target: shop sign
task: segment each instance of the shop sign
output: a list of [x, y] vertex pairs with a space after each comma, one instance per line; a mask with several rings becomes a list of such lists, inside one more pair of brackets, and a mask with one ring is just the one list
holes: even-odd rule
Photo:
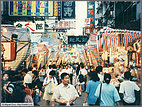
[[85, 34], [90, 34], [91, 32], [91, 28], [85, 28]]
[[88, 36], [68, 36], [68, 44], [85, 44], [88, 40]]
[[75, 19], [75, 1], [62, 1], [62, 11], [61, 9], [62, 13], [62, 19]]
[[58, 18], [60, 21], [61, 17], [61, 1], [57, 1], [58, 7]]
[[[55, 20], [45, 20], [46, 23], [45, 28], [47, 29], [51, 29], [55, 28]], [[47, 26], [46, 27], [46, 25], [47, 25]]]
[[9, 15], [12, 16], [58, 16], [58, 6], [57, 1], [10, 1], [9, 4]]
[[44, 32], [44, 21], [35, 21], [35, 23], [31, 22], [18, 22], [14, 23], [14, 26], [20, 28], [27, 28], [32, 32]]
[[91, 33], [95, 34], [98, 33], [98, 28], [85, 28], [85, 34], [90, 34]]
[[61, 28], [59, 29], [64, 28], [75, 28], [75, 23], [77, 22], [73, 21], [59, 21], [57, 24], [57, 28]]
[[92, 28], [92, 33], [94, 34], [98, 33], [98, 28]]
[[90, 27], [90, 18], [86, 18], [85, 21], [85, 27]]
[[75, 49], [68, 49], [65, 51], [70, 52], [75, 52]]
[[87, 4], [87, 18], [90, 18], [90, 28], [96, 27], [95, 26], [95, 13], [94, 15], [95, 11], [95, 2], [93, 0], [92, 2], [88, 1]]

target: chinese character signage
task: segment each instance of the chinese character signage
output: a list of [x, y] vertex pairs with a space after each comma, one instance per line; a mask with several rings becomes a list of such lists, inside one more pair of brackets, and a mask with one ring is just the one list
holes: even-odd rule
[[14, 27], [15, 26], [19, 28], [27, 28], [32, 32], [44, 32], [44, 21], [35, 21], [35, 23], [31, 22], [18, 22], [14, 23]]
[[58, 9], [58, 17], [61, 17], [61, 1], [57, 1]]
[[61, 29], [62, 28], [75, 28], [75, 23], [77, 22], [73, 21], [58, 21], [57, 26], [57, 28]]
[[85, 28], [85, 34], [91, 34], [89, 33], [97, 34], [98, 32], [98, 28]]
[[90, 18], [86, 18], [85, 21], [85, 27], [90, 27]]
[[88, 40], [88, 36], [68, 36], [68, 44], [85, 44]]
[[10, 1], [9, 4], [9, 15], [14, 16], [58, 16], [58, 6], [57, 1]]
[[92, 33], [94, 34], [98, 33], [99, 29], [97, 28], [92, 28]]
[[75, 1], [62, 1], [62, 19], [75, 19]]
[[85, 34], [90, 34], [91, 32], [91, 28], [85, 28]]
[[93, 2], [88, 1], [90, 2], [87, 2], [87, 18], [90, 18], [90, 28], [96, 27], [95, 26], [95, 2], [91, 1]]

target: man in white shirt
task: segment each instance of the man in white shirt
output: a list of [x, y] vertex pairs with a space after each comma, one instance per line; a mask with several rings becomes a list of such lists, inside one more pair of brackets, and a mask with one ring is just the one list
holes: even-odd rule
[[61, 76], [62, 83], [55, 88], [52, 98], [53, 100], [61, 105], [66, 105], [67, 106], [72, 105], [74, 101], [75, 101], [78, 96], [79, 98], [79, 96], [74, 86], [70, 84], [69, 83], [70, 80], [69, 75], [68, 73], [62, 73]]
[[29, 72], [26, 68], [21, 71], [26, 73], [25, 77], [24, 75], [24, 86], [27, 86], [25, 84], [28, 83], [32, 83], [32, 77], [31, 72]]
[[127, 71], [127, 72], [124, 73], [124, 75], [125, 81], [120, 84], [120, 87], [119, 92], [122, 100], [123, 97], [123, 105], [135, 105], [136, 100], [135, 91], [140, 91], [140, 89], [136, 84], [135, 82], [130, 81], [131, 73]]

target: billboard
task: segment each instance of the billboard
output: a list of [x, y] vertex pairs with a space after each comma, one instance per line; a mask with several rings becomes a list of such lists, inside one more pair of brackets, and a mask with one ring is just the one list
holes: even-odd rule
[[75, 19], [75, 1], [62, 1], [62, 10], [61, 8], [62, 12], [62, 16], [61, 14], [62, 18], [63, 19]]
[[95, 2], [93, 1], [88, 1], [87, 4], [87, 18], [90, 18], [90, 28], [96, 27], [95, 26]]
[[44, 21], [35, 21], [35, 23], [34, 23], [30, 21], [31, 22], [22, 21], [18, 21], [14, 23], [14, 26], [18, 28], [27, 28], [32, 32], [44, 32]]
[[85, 44], [88, 40], [88, 36], [68, 36], [68, 44]]
[[57, 1], [10, 1], [9, 4], [9, 15], [12, 16], [58, 16], [58, 6]]

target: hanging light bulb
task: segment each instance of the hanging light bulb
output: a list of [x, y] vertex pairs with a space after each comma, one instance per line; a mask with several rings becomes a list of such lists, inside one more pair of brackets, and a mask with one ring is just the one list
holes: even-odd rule
[[7, 28], [4, 27], [3, 30], [4, 32], [8, 32]]

